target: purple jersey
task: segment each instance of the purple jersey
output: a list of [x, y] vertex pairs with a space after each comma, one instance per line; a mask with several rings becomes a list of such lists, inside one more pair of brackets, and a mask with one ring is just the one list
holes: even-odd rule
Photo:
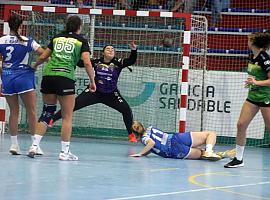
[[129, 58], [121, 59], [113, 58], [109, 63], [105, 63], [103, 59], [104, 58], [95, 59], [91, 61], [95, 71], [95, 80], [97, 88], [97, 91], [104, 93], [111, 93], [117, 90], [117, 87], [118, 79], [123, 68], [127, 67], [135, 63], [137, 58], [137, 50], [132, 50], [130, 55]]

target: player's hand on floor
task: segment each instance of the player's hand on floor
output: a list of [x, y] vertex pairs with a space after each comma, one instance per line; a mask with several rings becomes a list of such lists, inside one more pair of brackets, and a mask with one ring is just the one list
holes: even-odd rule
[[130, 157], [141, 157], [141, 154], [137, 153], [138, 154], [131, 154]]

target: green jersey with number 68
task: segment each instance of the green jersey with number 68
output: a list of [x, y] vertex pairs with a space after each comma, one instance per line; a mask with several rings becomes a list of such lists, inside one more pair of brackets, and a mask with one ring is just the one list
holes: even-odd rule
[[53, 38], [49, 44], [48, 47], [52, 52], [51, 58], [44, 68], [43, 72], [43, 76], [62, 76], [70, 79], [75, 80], [75, 69], [77, 64], [80, 59], [83, 52], [89, 52], [89, 46], [87, 41], [81, 36], [77, 34], [73, 33], [60, 33]]
[[[254, 77], [257, 81], [266, 80], [268, 79], [268, 74], [270, 71], [270, 59], [269, 55], [265, 52], [263, 51], [262, 50], [256, 58], [252, 58], [248, 65], [248, 69], [247, 71], [249, 75]], [[270, 86], [265, 86], [249, 85], [248, 99], [255, 102], [263, 102], [266, 104], [270, 104]]]

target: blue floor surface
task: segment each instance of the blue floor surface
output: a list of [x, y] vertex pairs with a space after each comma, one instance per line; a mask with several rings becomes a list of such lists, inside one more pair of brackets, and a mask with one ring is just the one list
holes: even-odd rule
[[[19, 142], [24, 155], [14, 156], [10, 155], [8, 151], [10, 144], [10, 137], [6, 135], [1, 137], [0, 148], [0, 164], [1, 168], [0, 175], [0, 200], [66, 200], [133, 199], [161, 200], [165, 199], [172, 200], [178, 200], [182, 199], [189, 200], [197, 199], [202, 200], [252, 200], [256, 199], [261, 200], [270, 200], [270, 161], [269, 157], [270, 149], [265, 148], [247, 148], [245, 154], [245, 167], [236, 169], [226, 169], [222, 166], [229, 161], [226, 159], [219, 161], [213, 162], [198, 160], [185, 160], [165, 159], [151, 154], [147, 157], [139, 158], [128, 157], [129, 154], [137, 152], [142, 148], [142, 144], [132, 144], [125, 142], [97, 140], [98, 139], [73, 138], [71, 145], [71, 150], [75, 155], [79, 156], [79, 161], [70, 162], [57, 160], [60, 147], [60, 137], [44, 137], [41, 143], [45, 155], [32, 159], [27, 157], [26, 154], [30, 144], [30, 136], [22, 135], [19, 138]], [[217, 147], [215, 148], [223, 150], [231, 147]]]

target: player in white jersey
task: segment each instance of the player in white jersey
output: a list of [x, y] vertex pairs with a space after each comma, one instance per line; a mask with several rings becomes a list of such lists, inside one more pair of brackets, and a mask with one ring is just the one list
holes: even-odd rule
[[[11, 136], [11, 141], [10, 154], [17, 155], [21, 154], [17, 139], [18, 131], [19, 103], [19, 97], [21, 98], [25, 106], [28, 118], [29, 126], [29, 130], [32, 135], [32, 139], [35, 132], [35, 126], [37, 121], [36, 112], [36, 103], [35, 80], [35, 70], [28, 64], [29, 54], [30, 52], [35, 51], [40, 54], [44, 51], [37, 42], [30, 38], [22, 36], [18, 33], [21, 29], [22, 25], [22, 21], [17, 15], [13, 15], [9, 18], [8, 22], [10, 29], [10, 34], [0, 37], [0, 56], [2, 59], [1, 73], [2, 83], [2, 95], [4, 95], [7, 101], [10, 110], [9, 121], [9, 132]], [[38, 154], [43, 154], [40, 148]]]
[[[193, 132], [177, 133], [173, 134], [168, 134], [157, 128], [151, 126], [146, 129], [141, 122], [135, 121], [132, 126], [132, 129], [135, 134], [142, 142], [145, 146], [140, 153], [133, 154], [129, 156], [135, 157], [139, 157], [144, 156], [152, 152], [153, 153], [165, 158], [186, 159], [202, 159], [216, 161], [221, 159], [221, 157], [213, 152], [213, 148], [216, 142], [216, 136], [215, 132], [211, 131]], [[202, 150], [199, 146], [206, 144], [206, 150]]]

